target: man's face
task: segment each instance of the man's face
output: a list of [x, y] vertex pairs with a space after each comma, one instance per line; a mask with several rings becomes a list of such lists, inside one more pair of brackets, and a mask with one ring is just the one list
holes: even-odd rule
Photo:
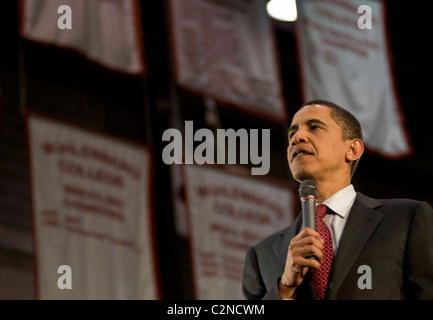
[[341, 129], [331, 116], [332, 109], [328, 107], [320, 105], [309, 105], [301, 109], [295, 114], [288, 132], [289, 136], [289, 146], [287, 152], [288, 163], [294, 179], [300, 182], [306, 179], [311, 179], [317, 181], [324, 180], [332, 181], [344, 177], [350, 176], [350, 169], [348, 161], [346, 159], [346, 153], [350, 145], [350, 140], [343, 141]]

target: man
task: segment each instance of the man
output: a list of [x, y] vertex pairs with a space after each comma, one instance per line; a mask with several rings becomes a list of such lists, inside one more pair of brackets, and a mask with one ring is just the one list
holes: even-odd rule
[[319, 100], [313, 100], [303, 105], [295, 115], [289, 130], [288, 162], [293, 178], [300, 182], [309, 178], [316, 183], [318, 192], [318, 207], [325, 216], [316, 220], [318, 231], [307, 228], [301, 229], [301, 215], [287, 228], [270, 236], [248, 250], [245, 262], [243, 278], [243, 292], [246, 299], [433, 299], [433, 210], [427, 203], [404, 199], [382, 200], [373, 199], [356, 192], [351, 184], [351, 177], [364, 150], [361, 127], [355, 117], [342, 108], [330, 102]]

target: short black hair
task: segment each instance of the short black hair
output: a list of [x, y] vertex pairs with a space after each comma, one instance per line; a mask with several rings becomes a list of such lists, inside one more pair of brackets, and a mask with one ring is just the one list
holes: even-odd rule
[[[303, 107], [316, 104], [326, 106], [332, 109], [331, 116], [333, 119], [342, 130], [342, 136], [343, 140], [352, 139], [360, 139], [363, 143], [363, 135], [360, 123], [359, 122], [354, 115], [347, 110], [332, 102], [324, 100], [318, 99], [314, 99], [316, 100], [311, 100], [303, 104], [300, 109], [304, 108]], [[360, 157], [352, 162], [351, 171], [351, 177], [352, 177], [359, 162]]]

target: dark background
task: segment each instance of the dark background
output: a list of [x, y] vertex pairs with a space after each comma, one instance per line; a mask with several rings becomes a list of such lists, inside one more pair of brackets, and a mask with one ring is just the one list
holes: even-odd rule
[[[97, 66], [73, 52], [39, 45], [21, 40], [18, 35], [17, 0], [0, 1], [0, 90], [2, 104], [0, 118], [0, 267], [0, 283], [4, 268], [19, 275], [21, 280], [12, 288], [0, 285], [0, 298], [34, 299], [34, 259], [32, 245], [32, 225], [27, 148], [23, 112], [25, 106], [88, 127], [143, 141], [154, 146], [154, 199], [160, 271], [164, 299], [193, 299], [188, 239], [176, 233], [171, 197], [169, 167], [162, 162], [160, 156], [165, 143], [161, 139], [163, 131], [170, 127], [171, 105], [178, 100], [182, 124], [184, 120], [194, 120], [194, 128], [205, 127], [203, 99], [172, 86], [165, 1], [141, 1], [146, 57], [148, 72], [145, 77], [134, 77], [118, 74]], [[430, 96], [432, 88], [431, 73], [432, 69], [429, 45], [431, 31], [429, 11], [421, 4], [407, 5], [394, 1], [387, 1], [390, 43], [392, 51], [392, 65], [410, 138], [415, 151], [411, 156], [396, 160], [385, 159], [367, 151], [363, 156], [353, 180], [356, 190], [377, 198], [403, 197], [426, 201], [433, 205], [430, 182], [433, 177], [433, 128]], [[271, 168], [269, 176], [292, 181], [286, 162], [286, 124], [281, 125], [247, 115], [236, 109], [218, 105], [222, 128], [271, 129]], [[287, 109], [290, 118], [303, 102], [300, 96], [298, 66], [293, 29], [293, 24], [273, 21]]]

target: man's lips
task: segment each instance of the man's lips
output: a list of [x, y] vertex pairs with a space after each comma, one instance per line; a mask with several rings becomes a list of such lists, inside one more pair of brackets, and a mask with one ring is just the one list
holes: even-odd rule
[[294, 161], [296, 158], [305, 156], [309, 155], [313, 155], [315, 154], [311, 151], [305, 148], [301, 147], [297, 148], [295, 147], [291, 152], [291, 161]]

